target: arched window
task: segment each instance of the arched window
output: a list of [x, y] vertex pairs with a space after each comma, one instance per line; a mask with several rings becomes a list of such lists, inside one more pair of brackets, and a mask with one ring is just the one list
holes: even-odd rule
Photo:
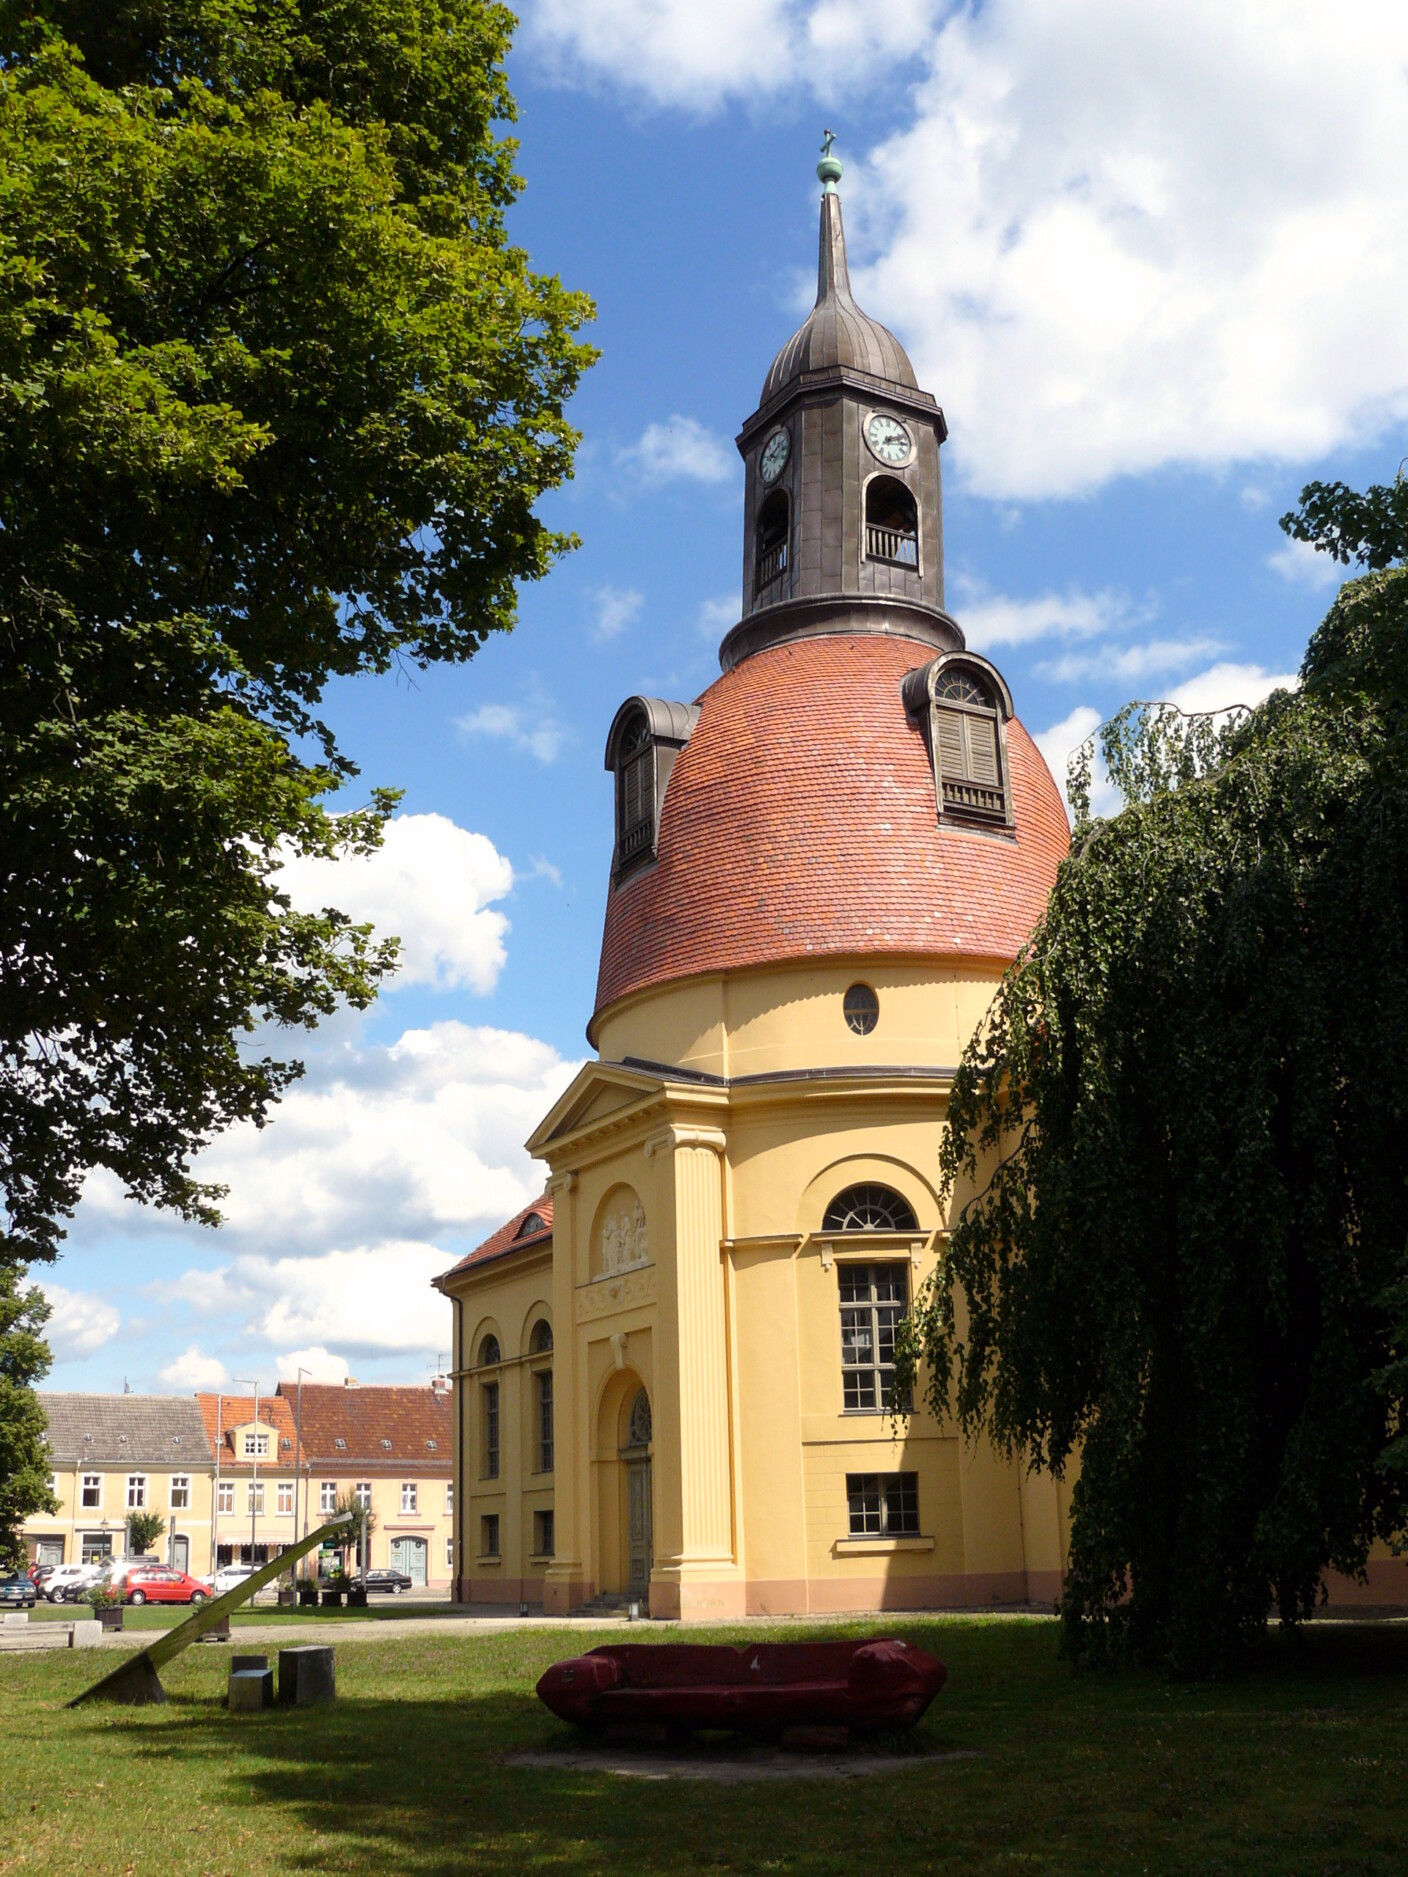
[[553, 1335], [551, 1326], [546, 1319], [540, 1319], [535, 1326], [531, 1338], [531, 1353], [536, 1354], [550, 1353], [553, 1349]]
[[617, 766], [617, 865], [623, 866], [652, 845], [655, 808], [654, 747], [645, 713], [640, 711], [627, 725], [621, 738]]
[[904, 483], [893, 477], [875, 476], [866, 488], [866, 554], [869, 559], [918, 570], [919, 564], [918, 514], [914, 496]]
[[626, 1444], [629, 1449], [648, 1448], [652, 1435], [652, 1419], [649, 1398], [645, 1389], [641, 1388], [633, 1399], [629, 1415]]
[[491, 1333], [485, 1335], [480, 1344], [478, 1358], [479, 1366], [491, 1366], [499, 1364], [501, 1359], [499, 1340]]
[[515, 1239], [521, 1239], [540, 1232], [546, 1229], [546, 1222], [541, 1215], [535, 1211], [528, 1214], [520, 1224], [515, 1234]]
[[943, 808], [986, 816], [1005, 817], [1006, 802], [1001, 770], [998, 708], [993, 696], [978, 674], [960, 666], [941, 671], [932, 688], [932, 727], [935, 763]]
[[758, 512], [755, 563], [755, 590], [760, 592], [781, 576], [787, 567], [790, 526], [789, 500], [785, 491], [779, 489], [771, 492], [763, 502]]
[[869, 1183], [862, 1183], [846, 1188], [833, 1199], [824, 1216], [823, 1230], [833, 1232], [881, 1231], [885, 1232], [918, 1231], [918, 1223], [912, 1208], [900, 1194], [885, 1186]]

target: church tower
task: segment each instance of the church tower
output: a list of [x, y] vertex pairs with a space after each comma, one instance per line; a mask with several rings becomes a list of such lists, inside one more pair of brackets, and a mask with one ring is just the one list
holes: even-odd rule
[[963, 634], [945, 611], [940, 451], [948, 430], [934, 395], [920, 389], [909, 358], [895, 336], [857, 307], [851, 292], [839, 193], [842, 164], [830, 151], [830, 133], [817, 173], [822, 182], [817, 301], [805, 323], [779, 351], [765, 379], [758, 406], [736, 439], [745, 464], [742, 618], [720, 650], [724, 669], [762, 647], [820, 633], [900, 633], [944, 651], [963, 647]]

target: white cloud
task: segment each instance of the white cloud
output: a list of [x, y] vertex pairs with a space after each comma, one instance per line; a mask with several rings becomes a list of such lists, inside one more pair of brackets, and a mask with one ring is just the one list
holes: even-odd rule
[[[1045, 731], [1033, 735], [1064, 801], [1066, 797], [1068, 763], [1077, 748], [1094, 734], [1102, 721], [1100, 713], [1090, 706], [1079, 706], [1065, 718]], [[1117, 811], [1120, 805], [1120, 797], [1108, 778], [1097, 747], [1092, 764], [1091, 809], [1095, 816], [1106, 816]]]
[[243, 1255], [214, 1271], [190, 1270], [174, 1285], [174, 1293], [205, 1312], [243, 1319], [244, 1333], [278, 1345], [300, 1340], [368, 1352], [432, 1351], [445, 1345], [449, 1307], [430, 1282], [454, 1261], [441, 1247], [419, 1241], [389, 1241], [334, 1250], [314, 1257]]
[[564, 880], [561, 869], [546, 857], [541, 855], [530, 856], [530, 868], [528, 877], [547, 879], [555, 888], [561, 888]]
[[1255, 707], [1277, 689], [1295, 690], [1300, 682], [1295, 673], [1272, 674], [1258, 665], [1223, 662], [1215, 665], [1169, 691], [1166, 699], [1184, 711], [1197, 712], [1221, 711], [1237, 706]]
[[1289, 539], [1284, 546], [1266, 557], [1266, 564], [1284, 580], [1291, 584], [1306, 586], [1315, 591], [1322, 591], [1340, 584], [1351, 571], [1335, 561], [1329, 554], [1318, 551], [1308, 542]]
[[191, 1392], [221, 1388], [230, 1378], [224, 1364], [217, 1359], [203, 1355], [195, 1345], [191, 1345], [185, 1351], [162, 1368], [157, 1375], [163, 1386], [181, 1392]]
[[1185, 639], [1156, 639], [1121, 647], [1103, 644], [1086, 653], [1068, 653], [1057, 659], [1041, 663], [1036, 668], [1039, 675], [1056, 682], [1069, 683], [1088, 677], [1138, 682], [1154, 675], [1176, 672], [1223, 649], [1221, 641], [1202, 636]]
[[504, 740], [544, 764], [553, 763], [570, 734], [547, 707], [532, 703], [520, 707], [489, 703], [455, 720], [457, 728], [465, 734]]
[[716, 644], [740, 619], [740, 603], [738, 595], [735, 591], [701, 602], [698, 618], [698, 629], [701, 637], [711, 644]]
[[275, 1365], [280, 1378], [296, 1384], [299, 1367], [305, 1371], [303, 1379], [312, 1383], [341, 1384], [349, 1378], [351, 1371], [347, 1360], [319, 1345], [294, 1351], [275, 1357]]
[[635, 445], [620, 452], [621, 460], [634, 466], [642, 476], [656, 481], [691, 480], [713, 485], [732, 481], [739, 468], [738, 459], [731, 443], [691, 418], [674, 413], [666, 423], [651, 422]]
[[51, 1315], [42, 1334], [58, 1361], [72, 1360], [90, 1356], [115, 1336], [121, 1325], [120, 1311], [92, 1293], [71, 1290], [49, 1282], [39, 1285], [51, 1306]]
[[1064, 595], [1048, 594], [1026, 600], [991, 594], [971, 581], [965, 585], [973, 601], [962, 609], [961, 622], [968, 645], [977, 652], [1001, 645], [1024, 645], [1048, 638], [1082, 640], [1140, 625], [1149, 615], [1146, 609], [1136, 609], [1126, 597], [1108, 590], [1092, 594], [1074, 590]]
[[283, 867], [279, 883], [299, 909], [315, 911], [333, 904], [358, 921], [372, 921], [379, 936], [397, 935], [402, 939], [400, 968], [388, 985], [425, 984], [440, 989], [465, 986], [484, 995], [493, 989], [506, 958], [503, 940], [509, 921], [490, 906], [513, 886], [513, 867], [483, 834], [466, 831], [441, 814], [396, 815], [387, 826], [382, 847], [370, 855], [329, 861], [294, 858]]
[[1351, 0], [1331, 9], [1314, 0], [1187, 0], [1182, 6], [1128, 6], [1121, 0], [996, 0], [952, 12], [933, 42], [930, 75], [915, 95], [915, 120], [883, 146], [851, 190], [858, 210], [873, 209], [882, 255], [856, 282], [863, 305], [896, 325], [947, 411], [967, 485], [1000, 498], [1069, 495], [1168, 463], [1215, 465], [1265, 456], [1296, 462], [1369, 437], [1408, 411], [1408, 224], [1401, 211], [1401, 162], [1408, 121], [1408, 12], [1394, 0]]
[[643, 593], [633, 589], [618, 589], [607, 585], [596, 592], [597, 616], [592, 635], [596, 642], [605, 643], [616, 639], [638, 615], [644, 603]]

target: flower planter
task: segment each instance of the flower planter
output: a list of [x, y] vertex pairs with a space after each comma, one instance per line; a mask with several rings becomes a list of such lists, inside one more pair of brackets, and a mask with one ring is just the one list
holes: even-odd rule
[[290, 1587], [279, 1588], [278, 1595], [278, 1607], [283, 1608], [293, 1608], [296, 1602], [296, 1591]]
[[368, 1595], [366, 1588], [362, 1586], [357, 1586], [347, 1591], [347, 1607], [367, 1607]]
[[104, 1632], [123, 1630], [125, 1613], [124, 1606], [120, 1604], [95, 1606], [94, 1613]]
[[299, 1586], [298, 1599], [300, 1605], [316, 1607], [319, 1601], [319, 1593], [317, 1585], [308, 1581]]
[[343, 1592], [339, 1590], [325, 1590], [320, 1593], [320, 1602], [323, 1607], [341, 1607], [343, 1602]]

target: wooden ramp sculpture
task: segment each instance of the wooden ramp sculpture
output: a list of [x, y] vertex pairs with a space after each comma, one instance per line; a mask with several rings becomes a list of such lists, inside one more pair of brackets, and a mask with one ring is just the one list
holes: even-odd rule
[[220, 1622], [234, 1610], [333, 1533], [355, 1522], [351, 1512], [332, 1519], [298, 1544], [262, 1566], [236, 1587], [212, 1599], [186, 1620], [134, 1656], [129, 1657], [67, 1704], [70, 1709], [95, 1698], [130, 1705], [165, 1702], [167, 1697], [156, 1671]]

